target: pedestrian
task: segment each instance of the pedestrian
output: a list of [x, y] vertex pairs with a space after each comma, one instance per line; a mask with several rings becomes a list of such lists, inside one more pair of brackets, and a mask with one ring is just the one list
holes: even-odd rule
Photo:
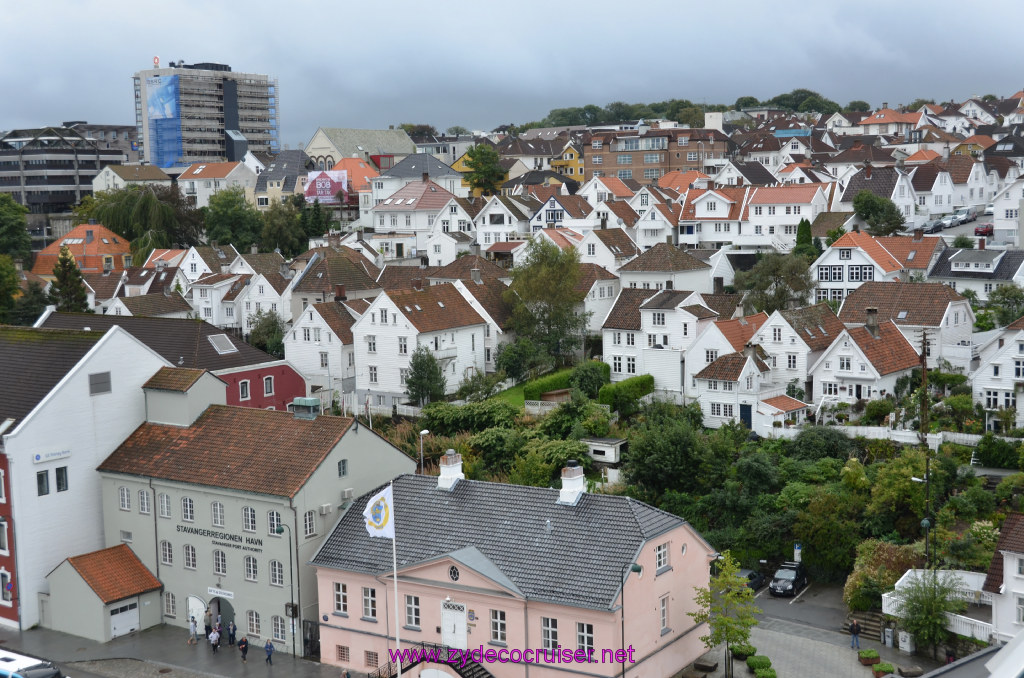
[[247, 654], [249, 647], [248, 639], [244, 636], [238, 641], [237, 646], [241, 654], [243, 663], [247, 663]]
[[209, 640], [213, 653], [217, 653], [218, 648], [219, 646], [220, 636], [219, 632], [214, 628], [209, 635]]
[[204, 617], [205, 638], [208, 638], [212, 630], [212, 615], [209, 608], [207, 608]]
[[343, 674], [343, 678], [351, 678], [351, 675], [349, 669], [346, 668]]
[[266, 658], [265, 663], [272, 666], [272, 656], [275, 650], [275, 648], [270, 639], [268, 639], [264, 647], [266, 654]]
[[859, 640], [859, 636], [861, 632], [861, 625], [857, 619], [853, 619], [849, 626], [851, 637], [851, 648], [860, 650]]
[[229, 622], [227, 627], [228, 635], [228, 639], [229, 645], [235, 645], [237, 628], [233, 621]]
[[187, 644], [192, 645], [197, 643], [197, 623], [194, 616], [191, 616], [189, 623], [189, 636]]

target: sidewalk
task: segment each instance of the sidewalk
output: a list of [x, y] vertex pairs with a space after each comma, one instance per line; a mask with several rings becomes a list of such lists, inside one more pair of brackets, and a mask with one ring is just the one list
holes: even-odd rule
[[[101, 644], [90, 640], [42, 628], [19, 632], [0, 628], [0, 646], [11, 651], [42, 657], [59, 663], [66, 673], [74, 677], [76, 668], [82, 671], [121, 678], [166, 678], [166, 670], [171, 667], [178, 678], [190, 678], [183, 674], [190, 673], [194, 676], [219, 676], [227, 678], [247, 678], [278, 675], [299, 678], [339, 678], [342, 671], [336, 667], [323, 665], [275, 651], [272, 666], [266, 666], [263, 642], [251, 644], [247, 663], [243, 664], [237, 648], [223, 644], [215, 656], [200, 634], [198, 645], [187, 645], [187, 629], [161, 625]], [[353, 678], [363, 678], [364, 674], [352, 671]]]
[[[850, 635], [781, 620], [768, 618], [761, 621], [759, 625], [752, 629], [751, 642], [758, 650], [758, 654], [768, 656], [779, 676], [827, 676], [831, 678], [871, 678], [867, 668], [859, 663], [856, 651], [850, 648]], [[932, 661], [930, 655], [921, 653], [911, 656], [901, 655], [898, 650], [887, 647], [876, 641], [861, 636], [861, 649], [877, 649], [883, 662], [888, 662], [895, 666], [919, 666], [927, 671], [937, 668], [945, 663]], [[724, 674], [724, 649], [720, 647], [708, 652], [703, 658], [720, 664], [715, 672], [708, 674], [708, 678], [722, 678]], [[735, 662], [734, 673], [739, 676], [749, 675], [745, 663]]]

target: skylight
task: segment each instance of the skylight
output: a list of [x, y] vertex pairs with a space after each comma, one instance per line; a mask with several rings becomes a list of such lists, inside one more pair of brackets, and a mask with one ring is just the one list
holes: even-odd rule
[[440, 308], [445, 308], [444, 304], [440, 301], [437, 302], [437, 303]]
[[218, 334], [216, 335], [211, 335], [207, 337], [214, 349], [221, 355], [238, 352], [237, 348], [231, 341], [227, 334]]
[[905, 319], [909, 313], [905, 310], [901, 310], [903, 311], [899, 311], [897, 315], [897, 319]]
[[420, 311], [422, 310], [420, 306], [418, 304], [414, 304], [414, 308], [418, 311]]
[[193, 171], [193, 175], [197, 175], [201, 173], [206, 167], [206, 165], [200, 165], [197, 169]]

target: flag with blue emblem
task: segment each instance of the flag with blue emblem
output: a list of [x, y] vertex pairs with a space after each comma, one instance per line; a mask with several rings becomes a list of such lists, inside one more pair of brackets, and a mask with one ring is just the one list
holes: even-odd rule
[[395, 538], [392, 490], [391, 484], [382, 490], [382, 491], [370, 498], [363, 513], [366, 520], [366, 529], [371, 537]]

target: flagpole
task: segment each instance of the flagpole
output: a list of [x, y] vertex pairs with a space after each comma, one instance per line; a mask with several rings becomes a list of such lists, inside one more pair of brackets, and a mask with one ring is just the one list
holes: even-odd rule
[[[397, 541], [397, 532], [396, 530], [392, 540], [393, 569], [394, 587], [394, 598], [396, 642], [398, 677], [401, 678], [402, 674], [400, 636], [399, 597], [398, 586], [396, 545]], [[396, 525], [395, 519], [393, 495], [392, 493], [391, 519], [392, 525]], [[393, 480], [389, 486], [393, 489]]]

